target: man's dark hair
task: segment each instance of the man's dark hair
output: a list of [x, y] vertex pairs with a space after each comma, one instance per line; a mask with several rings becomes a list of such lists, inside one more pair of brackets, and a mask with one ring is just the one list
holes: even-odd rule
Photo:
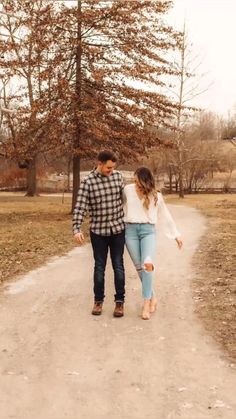
[[111, 160], [113, 162], [117, 162], [117, 159], [113, 152], [112, 152], [105, 150], [103, 151], [102, 151], [98, 154], [97, 159], [99, 161], [103, 163], [108, 162], [106, 161]]

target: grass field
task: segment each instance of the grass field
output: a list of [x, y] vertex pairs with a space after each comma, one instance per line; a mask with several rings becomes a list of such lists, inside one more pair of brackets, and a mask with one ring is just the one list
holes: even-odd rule
[[[193, 261], [197, 274], [193, 286], [193, 295], [196, 302], [196, 310], [210, 333], [223, 345], [229, 356], [236, 360], [236, 256], [235, 252], [236, 246], [236, 195], [223, 195], [190, 195], [181, 200], [174, 196], [166, 196], [167, 202], [176, 203], [192, 206], [202, 211], [207, 220], [207, 231], [201, 241]], [[74, 243], [71, 230], [71, 217], [70, 213], [71, 199], [67, 197], [62, 204], [62, 198], [53, 196], [28, 198], [18, 194], [13, 195], [0, 193], [0, 280], [4, 281], [15, 278], [20, 275], [43, 264], [51, 257], [57, 255], [62, 255], [74, 247]], [[87, 222], [83, 230], [87, 233]]]
[[35, 197], [31, 198], [25, 197], [19, 194], [0, 194], [0, 280], [4, 281], [35, 268], [43, 264], [51, 257], [57, 255], [62, 255], [74, 247], [74, 244], [71, 227], [71, 198], [66, 198], [62, 204], [62, 198], [53, 196], [49, 197]]
[[191, 206], [200, 210], [205, 216], [207, 220], [207, 232], [201, 240], [199, 248], [195, 255], [193, 260], [197, 273], [193, 286], [193, 293], [196, 304], [196, 311], [204, 323], [206, 328], [214, 337], [226, 350], [229, 356], [236, 360], [236, 194], [207, 195], [193, 195], [186, 196], [184, 200], [180, 200], [173, 197], [168, 197], [167, 201]]

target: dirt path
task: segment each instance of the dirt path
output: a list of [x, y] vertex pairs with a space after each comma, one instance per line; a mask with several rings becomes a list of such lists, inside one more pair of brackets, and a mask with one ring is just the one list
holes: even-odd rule
[[236, 415], [235, 391], [236, 387], [236, 374], [234, 365], [228, 363], [213, 341], [204, 331], [194, 313], [194, 304], [190, 289], [190, 282], [194, 274], [191, 264], [191, 257], [196, 249], [198, 239], [204, 232], [204, 220], [197, 211], [189, 208], [173, 206], [171, 210], [185, 239], [185, 248], [179, 253], [174, 242], [160, 238], [159, 259], [156, 287], [159, 298], [159, 308], [150, 321], [143, 321], [140, 317], [140, 285], [133, 267], [126, 255], [127, 277], [127, 292], [125, 318], [113, 320], [113, 285], [110, 265], [107, 272], [106, 300], [103, 315], [98, 318], [90, 315], [93, 297], [91, 280], [92, 264], [91, 249], [89, 245], [74, 250], [67, 256], [56, 260], [4, 289], [0, 295], [0, 357], [0, 419], [173, 419], [177, 418], [194, 419], [222, 418], [235, 419]]

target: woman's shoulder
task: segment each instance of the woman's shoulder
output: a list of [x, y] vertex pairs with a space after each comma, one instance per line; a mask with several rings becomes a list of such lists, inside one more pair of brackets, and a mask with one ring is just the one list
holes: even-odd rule
[[134, 189], [135, 185], [134, 183], [130, 184], [125, 185], [124, 190], [126, 191], [130, 191]]

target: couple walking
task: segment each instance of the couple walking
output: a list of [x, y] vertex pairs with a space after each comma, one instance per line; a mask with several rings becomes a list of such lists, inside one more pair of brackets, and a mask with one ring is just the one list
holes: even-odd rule
[[158, 214], [162, 213], [168, 229], [169, 236], [176, 240], [178, 247], [182, 248], [182, 241], [179, 233], [163, 199], [162, 194], [156, 190], [153, 175], [147, 167], [139, 167], [134, 174], [134, 183], [124, 186], [121, 173], [115, 170], [117, 160], [115, 155], [109, 151], [103, 151], [98, 154], [97, 165], [81, 183], [73, 215], [73, 229], [75, 240], [81, 245], [84, 241], [84, 236], [81, 229], [81, 225], [87, 212], [89, 212], [90, 220], [90, 236], [95, 264], [94, 269], [94, 306], [92, 310], [92, 315], [101, 315], [105, 293], [104, 281], [108, 250], [109, 250], [114, 273], [115, 293], [115, 308], [113, 313], [114, 317], [122, 317], [124, 313], [125, 283], [125, 273], [123, 259], [124, 248], [125, 244], [141, 280], [142, 288], [143, 304], [141, 317], [148, 321], [150, 314], [156, 310], [157, 300], [153, 288], [154, 262], [156, 251], [156, 225]]

